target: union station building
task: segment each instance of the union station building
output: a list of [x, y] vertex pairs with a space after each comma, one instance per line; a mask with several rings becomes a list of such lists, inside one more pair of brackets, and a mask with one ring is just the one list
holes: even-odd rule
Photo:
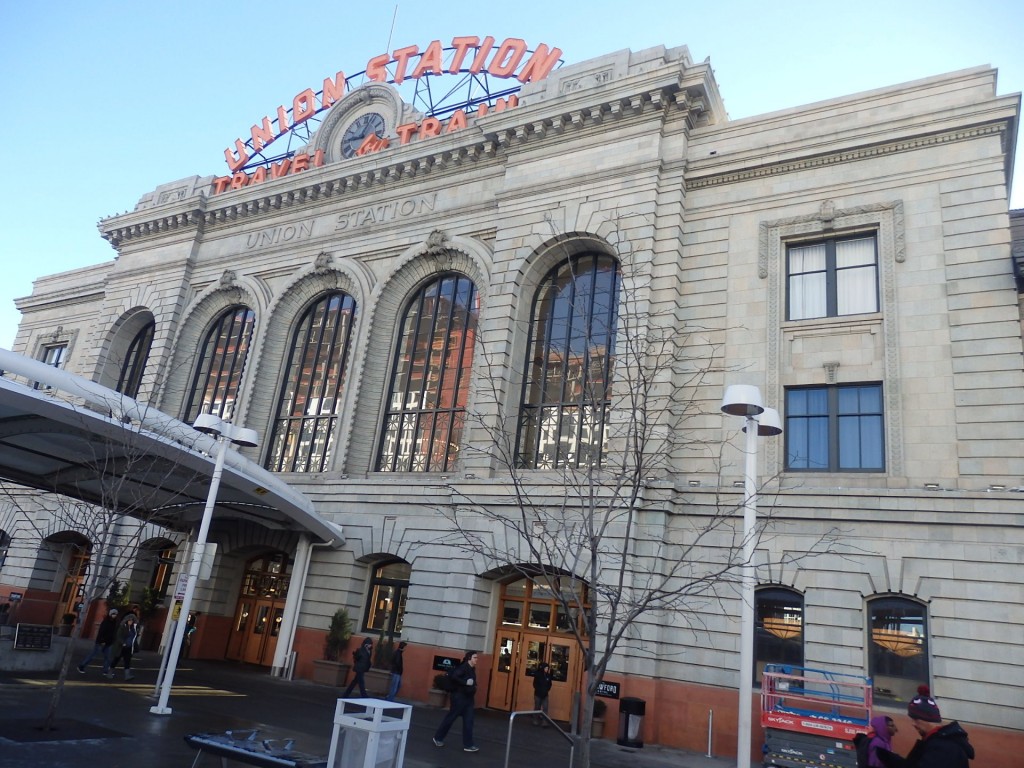
[[[1024, 750], [1024, 496], [1023, 253], [1014, 254], [1009, 195], [1021, 96], [998, 94], [996, 70], [985, 65], [750, 118], [730, 121], [710, 63], [693, 61], [686, 47], [625, 51], [559, 67], [557, 48], [528, 53], [509, 40], [491, 57], [457, 37], [451, 69], [502, 84], [453, 108], [428, 110], [407, 95], [412, 82], [440, 75], [439, 46], [373, 63], [361, 84], [333, 75], [229, 144], [224, 172], [169, 182], [143, 194], [134, 210], [98, 222], [114, 253], [110, 262], [40, 278], [17, 304], [23, 316], [14, 351], [110, 388], [187, 424], [208, 412], [258, 432], [262, 444], [240, 454], [305, 497], [337, 537], [294, 521], [215, 511], [209, 538], [218, 545], [211, 576], [197, 586], [192, 656], [259, 665], [274, 673], [310, 679], [334, 611], [348, 609], [355, 635], [408, 641], [402, 696], [426, 701], [438, 659], [481, 651], [479, 707], [532, 709], [531, 673], [540, 659], [553, 663], [552, 717], [564, 720], [583, 679], [583, 658], [555, 593], [571, 583], [587, 601], [589, 575], [564, 570], [564, 581], [524, 578], [531, 562], [495, 562], [491, 549], [460, 546], [451, 510], [468, 509], [458, 524], [485, 539], [496, 523], [473, 505], [514, 497], [513, 480], [530, 484], [532, 505], [551, 514], [565, 503], [565, 484], [588, 468], [617, 466], [630, 448], [615, 427], [631, 419], [624, 392], [638, 381], [626, 350], [632, 338], [658, 336], [673, 345], [673, 363], [649, 371], [675, 404], [658, 411], [659, 459], [645, 477], [644, 530], [658, 530], [666, 545], [627, 550], [627, 573], [656, 573], [695, 520], [736, 513], [743, 501], [742, 423], [719, 409], [727, 385], [756, 385], [780, 415], [783, 433], [761, 442], [759, 511], [767, 521], [756, 554], [755, 677], [771, 661], [872, 678], [875, 710], [900, 716], [920, 683], [929, 684], [947, 718], [963, 722], [985, 768], [1009, 768]], [[612, 691], [647, 701], [644, 741], [704, 752], [713, 711], [712, 750], [735, 755], [741, 610], [734, 579], [707, 599], [645, 615], [627, 632], [606, 673]], [[89, 534], [50, 521], [42, 541], [9, 509], [1, 519], [0, 600], [16, 592], [37, 621], [60, 623], [88, 566]], [[188, 525], [147, 533], [127, 580], [167, 596], [151, 635], [159, 639], [188, 545]], [[688, 556], [713, 561], [720, 544], [709, 541]], [[619, 700], [605, 697], [613, 723]]]

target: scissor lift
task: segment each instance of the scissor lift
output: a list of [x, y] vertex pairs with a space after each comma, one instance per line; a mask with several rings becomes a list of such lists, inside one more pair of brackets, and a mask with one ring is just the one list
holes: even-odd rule
[[761, 723], [765, 733], [763, 766], [779, 768], [856, 768], [856, 751], [853, 740], [858, 733], [866, 733], [869, 729], [872, 705], [872, 684], [870, 678], [796, 666], [770, 664], [765, 667], [762, 682], [762, 708]]

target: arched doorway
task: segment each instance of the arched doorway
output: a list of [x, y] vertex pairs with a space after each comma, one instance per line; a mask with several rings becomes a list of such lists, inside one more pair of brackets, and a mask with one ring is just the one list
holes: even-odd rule
[[533, 710], [533, 675], [539, 663], [545, 661], [551, 665], [553, 683], [549, 698], [549, 715], [556, 720], [566, 721], [570, 718], [573, 692], [579, 690], [582, 677], [583, 657], [572, 631], [573, 624], [579, 622], [579, 615], [567, 615], [557, 597], [559, 589], [575, 595], [568, 602], [586, 605], [586, 590], [582, 583], [570, 577], [524, 579], [503, 585], [494, 650], [494, 658], [487, 706], [508, 711]]
[[81, 613], [85, 600], [85, 581], [89, 571], [91, 551], [91, 544], [85, 537], [77, 533], [66, 531], [46, 538], [46, 542], [54, 553], [58, 572], [62, 579], [52, 621], [54, 625], [66, 624], [65, 617], [73, 615], [80, 621]]
[[274, 552], [256, 557], [247, 563], [229, 640], [226, 658], [264, 666], [272, 664], [281, 626], [290, 580], [287, 555], [282, 552]]

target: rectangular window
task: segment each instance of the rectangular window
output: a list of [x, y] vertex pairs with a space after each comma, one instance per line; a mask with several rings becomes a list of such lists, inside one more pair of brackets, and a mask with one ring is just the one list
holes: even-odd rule
[[839, 239], [835, 238], [813, 243], [794, 244], [787, 246], [788, 320], [797, 320], [878, 312], [878, 270], [876, 236], [872, 234]]
[[[68, 344], [55, 344], [44, 347], [41, 359], [45, 364], [58, 368], [63, 369], [66, 360], [68, 348]], [[50, 387], [39, 382], [35, 382], [34, 389], [50, 389]]]
[[884, 471], [884, 420], [881, 383], [836, 386], [793, 388], [786, 390], [786, 469], [828, 472], [847, 471]]

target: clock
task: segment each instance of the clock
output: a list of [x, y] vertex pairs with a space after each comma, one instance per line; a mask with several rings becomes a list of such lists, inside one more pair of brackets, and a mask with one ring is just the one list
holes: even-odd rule
[[341, 142], [341, 151], [344, 158], [352, 158], [368, 136], [372, 134], [383, 136], [385, 129], [385, 122], [383, 117], [375, 112], [367, 112], [354, 119], [345, 130]]

